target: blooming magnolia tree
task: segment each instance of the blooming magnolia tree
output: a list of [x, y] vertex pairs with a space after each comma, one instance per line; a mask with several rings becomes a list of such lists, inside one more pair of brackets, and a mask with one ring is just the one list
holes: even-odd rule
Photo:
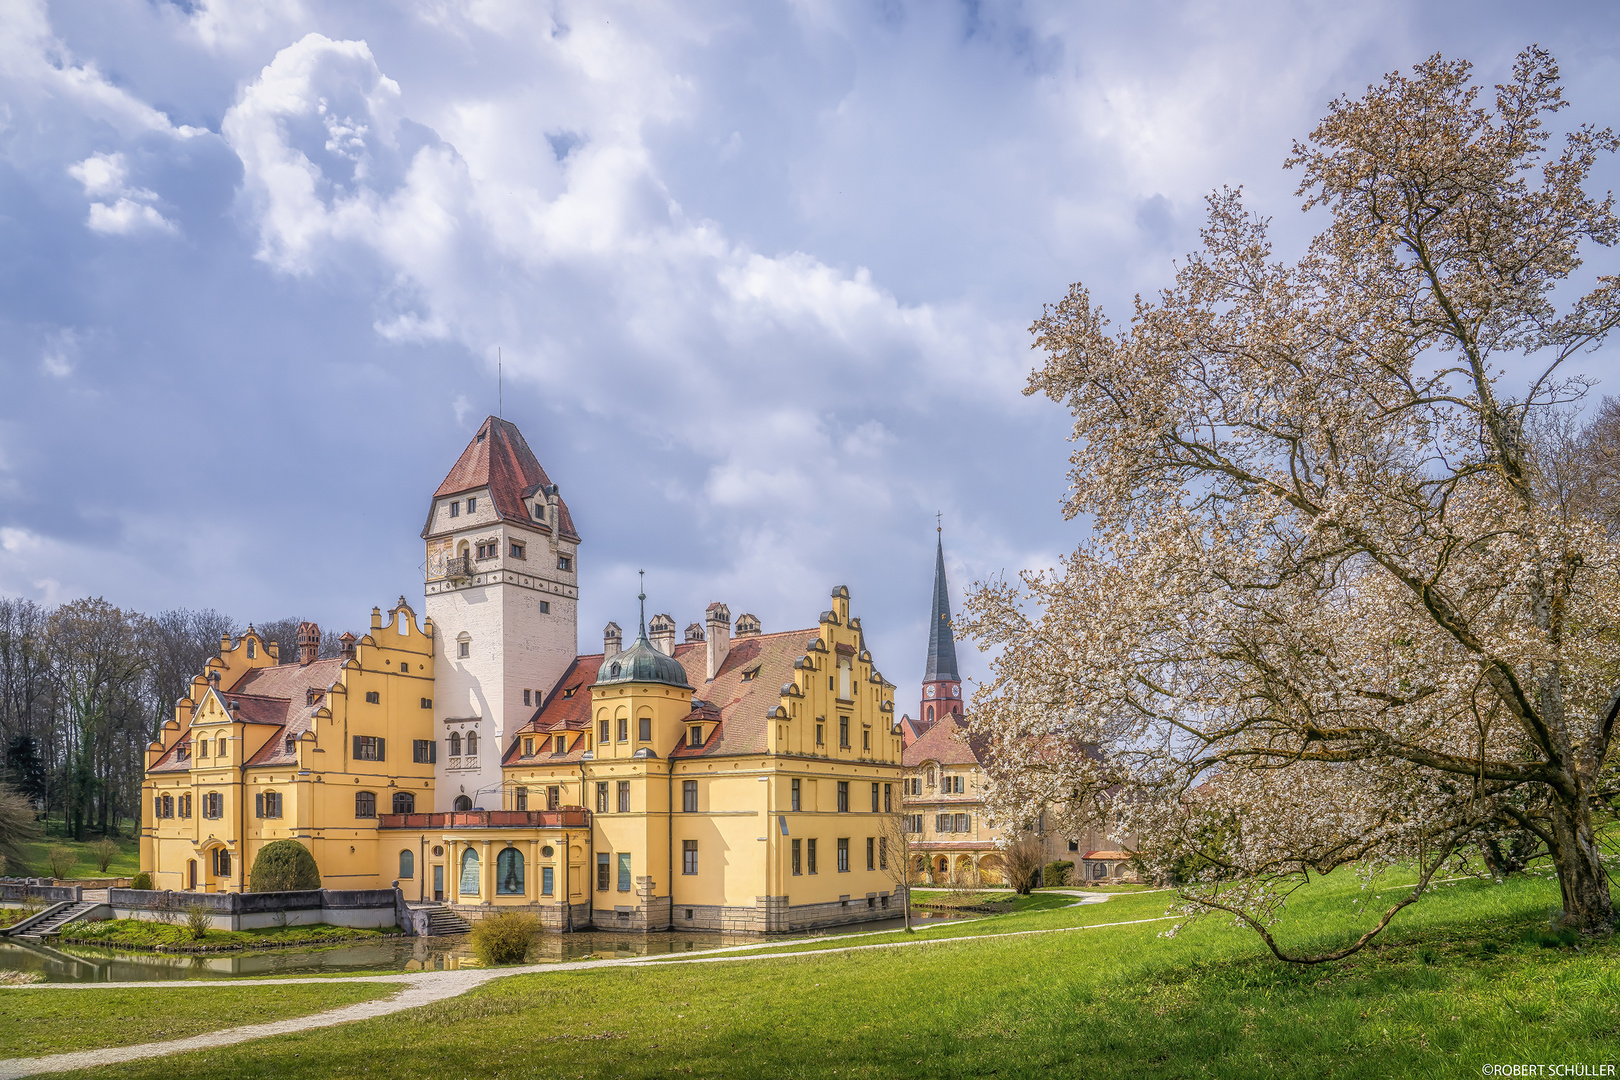
[[999, 656], [975, 703], [975, 724], [995, 742], [998, 813], [1014, 821], [1057, 807], [1133, 834], [1146, 870], [1179, 879], [1193, 911], [1226, 910], [1253, 925], [1284, 958], [1268, 929], [1294, 883], [1342, 865], [1417, 867], [1420, 880], [1349, 953], [1422, 892], [1438, 865], [1459, 853], [1544, 851], [1556, 868], [1568, 921], [1591, 929], [1611, 923], [1612, 906], [1593, 817], [1614, 786], [1609, 757], [1620, 687], [1620, 548], [1594, 517], [1558, 496], [1534, 432], [1589, 388], [1560, 365], [1601, 342], [1620, 318], [1620, 282], [1601, 276], [1584, 296], [1564, 298], [1585, 246], [1614, 244], [1620, 230], [1610, 202], [1583, 191], [1597, 155], [1617, 149], [1610, 131], [1579, 126], [1554, 150], [1545, 124], [1564, 104], [1553, 58], [1530, 48], [1487, 106], [1465, 63], [1436, 58], [1341, 101], [1289, 158], [1307, 208], [1324, 212], [1326, 228], [1294, 264], [1274, 258], [1264, 221], [1229, 190], [1212, 195], [1201, 245], [1156, 300], [1138, 300], [1129, 328], [1115, 334], [1078, 283], [1033, 326], [1045, 359], [1026, 389], [1065, 404], [1075, 417], [1069, 516], [1090, 515], [1093, 537], [1054, 571], [983, 585], [969, 598], [966, 630]]

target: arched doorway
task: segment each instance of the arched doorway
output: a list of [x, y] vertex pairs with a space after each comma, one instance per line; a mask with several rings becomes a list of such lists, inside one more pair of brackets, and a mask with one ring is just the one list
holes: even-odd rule
[[1005, 869], [1001, 856], [991, 853], [981, 857], [978, 864], [981, 881], [985, 884], [998, 885], [1006, 883]]
[[198, 863], [196, 859], [188, 860], [187, 883], [187, 889], [194, 892], [198, 886]]

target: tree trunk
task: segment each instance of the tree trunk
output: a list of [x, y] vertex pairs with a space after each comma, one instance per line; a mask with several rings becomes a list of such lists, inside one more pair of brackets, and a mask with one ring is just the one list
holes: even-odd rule
[[1595, 838], [1589, 814], [1579, 804], [1572, 812], [1563, 799], [1555, 798], [1552, 802], [1551, 822], [1553, 838], [1556, 842], [1553, 854], [1562, 893], [1565, 924], [1584, 930], [1595, 930], [1609, 926], [1614, 918], [1609, 882]]

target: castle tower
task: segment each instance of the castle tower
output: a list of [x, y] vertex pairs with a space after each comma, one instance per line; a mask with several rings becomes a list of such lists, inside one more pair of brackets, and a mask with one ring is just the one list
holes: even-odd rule
[[567, 506], [515, 425], [493, 416], [486, 419], [434, 495], [422, 536], [426, 546], [426, 614], [434, 625], [435, 644], [436, 811], [501, 808], [501, 758], [512, 733], [530, 719], [577, 654], [578, 537]]
[[949, 599], [941, 536], [936, 548], [936, 563], [928, 648], [919, 718], [924, 729], [946, 715], [962, 713], [961, 686], [950, 614]]

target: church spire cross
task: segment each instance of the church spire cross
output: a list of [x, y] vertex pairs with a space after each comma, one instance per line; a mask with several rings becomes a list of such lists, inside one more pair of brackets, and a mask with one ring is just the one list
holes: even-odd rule
[[960, 681], [953, 633], [951, 626], [948, 586], [943, 555], [941, 528], [936, 548], [936, 563], [927, 662], [923, 681]]

